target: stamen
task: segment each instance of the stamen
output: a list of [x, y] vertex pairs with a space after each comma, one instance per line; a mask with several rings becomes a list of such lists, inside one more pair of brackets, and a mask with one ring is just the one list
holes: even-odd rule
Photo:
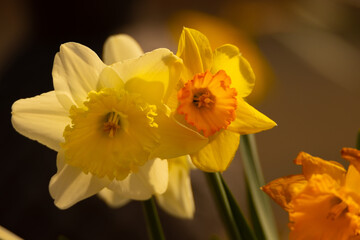
[[346, 211], [347, 211], [347, 205], [344, 201], [340, 200], [341, 202], [336, 204], [331, 208], [329, 213], [327, 217], [327, 219], [333, 220], [337, 219], [340, 215]]
[[108, 119], [107, 122], [104, 123], [104, 131], [109, 133], [109, 137], [114, 137], [118, 128], [120, 128], [120, 121], [121, 117], [119, 113], [114, 112], [110, 112], [108, 115]]
[[208, 88], [200, 88], [198, 89], [194, 89], [193, 92], [194, 92], [193, 101], [194, 105], [198, 108], [205, 108], [212, 109], [214, 106], [216, 98], [209, 90]]

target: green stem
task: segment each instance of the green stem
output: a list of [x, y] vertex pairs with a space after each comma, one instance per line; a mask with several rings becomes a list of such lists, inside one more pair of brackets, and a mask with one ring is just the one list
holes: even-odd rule
[[255, 240], [257, 239], [253, 231], [249, 225], [242, 212], [238, 205], [236, 200], [230, 190], [222, 176], [220, 174], [222, 182], [223, 185], [228, 198], [231, 209], [237, 226], [239, 231], [242, 238], [248, 240]]
[[227, 231], [230, 239], [235, 239], [233, 240], [241, 239], [240, 233], [239, 232], [232, 212], [231, 209], [221, 178], [220, 173], [210, 173], [204, 172], [207, 179], [209, 185], [211, 189], [217, 205], [218, 211], [220, 214]]
[[260, 189], [265, 183], [260, 164], [259, 158], [257, 152], [255, 139], [254, 135], [241, 135], [240, 147], [244, 169], [246, 181], [246, 186], [249, 193], [250, 206], [250, 210], [255, 210], [252, 214], [253, 225], [256, 230], [255, 232], [258, 238], [261, 239], [274, 240], [279, 239], [276, 229], [275, 219], [272, 211], [269, 199]]
[[149, 238], [151, 240], [165, 240], [164, 234], [162, 228], [159, 217], [157, 211], [155, 203], [153, 198], [148, 199], [150, 200], [146, 200], [142, 202], [148, 232]]
[[359, 129], [357, 136], [356, 149], [360, 150], [360, 131]]

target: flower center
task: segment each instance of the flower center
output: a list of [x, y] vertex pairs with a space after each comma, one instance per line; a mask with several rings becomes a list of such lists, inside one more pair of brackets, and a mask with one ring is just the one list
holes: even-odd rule
[[158, 136], [156, 132], [157, 125], [155, 121], [156, 113], [156, 106], [148, 104], [141, 99], [138, 95], [135, 96], [123, 90], [119, 91], [112, 89], [104, 89], [98, 92], [89, 92], [88, 99], [81, 108], [74, 106], [70, 109], [70, 117], [72, 120], [72, 124], [66, 127], [63, 134], [66, 141], [60, 145], [64, 151], [66, 163], [72, 166], [80, 168], [84, 173], [90, 173], [99, 177], [103, 177], [107, 176], [111, 180], [115, 178], [119, 180], [125, 179], [130, 172], [134, 172], [147, 161], [150, 154], [150, 149], [154, 148], [158, 142]]
[[114, 112], [110, 112], [107, 117], [107, 122], [104, 123], [104, 127], [103, 130], [108, 133], [109, 137], [113, 138], [117, 130], [118, 129], [120, 128], [120, 124], [121, 114], [119, 113]]
[[185, 116], [185, 120], [190, 124], [196, 127], [199, 132], [203, 132], [204, 136], [208, 137], [214, 134], [221, 129], [226, 129], [231, 122], [235, 120], [235, 112], [237, 105], [237, 98], [236, 100], [237, 93], [235, 89], [230, 87], [231, 81], [230, 77], [222, 69], [214, 75], [208, 71], [204, 73], [196, 74], [193, 79], [189, 80], [182, 89], [179, 90], [178, 95], [179, 105], [177, 111]]
[[194, 93], [193, 100], [194, 105], [198, 108], [206, 108], [210, 109], [214, 107], [216, 97], [206, 88], [201, 88], [199, 89], [194, 89]]
[[347, 211], [348, 206], [345, 202], [340, 199], [336, 197], [336, 198], [333, 200], [337, 202], [331, 207], [331, 208], [327, 217], [327, 219], [331, 220], [335, 220], [341, 215], [345, 212]]

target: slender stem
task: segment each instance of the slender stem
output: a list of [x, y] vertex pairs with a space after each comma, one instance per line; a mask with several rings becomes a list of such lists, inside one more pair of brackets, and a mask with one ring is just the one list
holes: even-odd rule
[[222, 176], [220, 175], [227, 197], [229, 201], [230, 206], [237, 226], [240, 234], [243, 239], [250, 240], [255, 240], [257, 239], [253, 231], [247, 221], [238, 205], [236, 200], [230, 190]]
[[207, 179], [209, 185], [211, 189], [216, 202], [219, 214], [220, 214], [227, 231], [230, 239], [235, 239], [233, 240], [241, 239], [240, 233], [239, 232], [232, 212], [231, 209], [221, 178], [220, 173], [208, 173], [204, 172]]
[[155, 203], [153, 198], [148, 199], [150, 200], [146, 200], [142, 202], [148, 232], [149, 238], [151, 240], [165, 240], [164, 234], [162, 228], [159, 217], [157, 211]]
[[265, 183], [261, 168], [261, 166], [257, 152], [256, 144], [254, 135], [241, 135], [240, 148], [244, 167], [244, 171], [246, 180], [246, 185], [249, 194], [250, 206], [250, 210], [255, 210], [252, 212], [253, 218], [253, 225], [255, 229], [255, 233], [259, 239], [263, 239], [265, 236], [265, 239], [272, 240], [279, 239], [276, 229], [275, 220], [271, 207], [269, 199], [260, 189]]
[[360, 150], [360, 131], [359, 129], [357, 136], [356, 149]]

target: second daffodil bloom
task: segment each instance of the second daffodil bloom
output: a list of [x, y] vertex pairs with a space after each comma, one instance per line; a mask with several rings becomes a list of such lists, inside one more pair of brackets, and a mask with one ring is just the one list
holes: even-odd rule
[[181, 81], [178, 86], [177, 97], [173, 94], [168, 103], [176, 113], [175, 118], [184, 125], [195, 130], [208, 139], [209, 143], [199, 151], [190, 153], [194, 164], [203, 171], [214, 172], [226, 170], [233, 158], [238, 147], [241, 134], [251, 134], [272, 128], [277, 124], [248, 104], [244, 98], [250, 94], [254, 85], [255, 77], [249, 63], [240, 53], [238, 48], [229, 44], [224, 45], [212, 51], [208, 39], [201, 33], [193, 29], [184, 28], [179, 41], [177, 56], [183, 59], [184, 67], [181, 76]]
[[[190, 179], [190, 170], [194, 168], [188, 155], [168, 159], [168, 182], [166, 192], [154, 192], [154, 194], [158, 203], [165, 211], [174, 216], [182, 218], [193, 218], [195, 208]], [[135, 58], [140, 56], [143, 54], [142, 50], [135, 40], [126, 35], [121, 34], [112, 36], [106, 41], [104, 49], [104, 59], [105, 63], [110, 65], [128, 58]], [[121, 207], [131, 200], [126, 192], [121, 191], [117, 191], [113, 188], [105, 188], [100, 191], [99, 195], [110, 207]], [[125, 42], [133, 47], [127, 49], [134, 49], [131, 51], [124, 51], [123, 46]], [[203, 143], [207, 143], [205, 139], [196, 133]], [[171, 129], [168, 130], [172, 133]], [[187, 147], [183, 149], [189, 149]], [[185, 146], [184, 143], [181, 145]]]
[[[207, 144], [205, 140], [194, 131], [184, 131], [182, 127], [169, 117], [169, 109], [163, 103], [170, 95], [169, 91], [177, 81], [181, 64], [181, 60], [166, 49], [160, 49], [141, 55], [138, 45], [128, 36], [124, 36], [121, 46], [117, 46], [117, 52], [113, 54], [111, 44], [104, 47], [105, 63], [90, 49], [80, 44], [71, 42], [61, 45], [60, 50], [55, 56], [52, 74], [53, 76], [54, 90], [32, 98], [17, 100], [12, 107], [12, 122], [15, 129], [20, 133], [45, 145], [58, 152], [57, 159], [57, 173], [52, 177], [49, 187], [51, 195], [59, 208], [67, 208], [81, 200], [91, 196], [106, 188], [122, 193], [127, 198], [141, 200], [148, 199], [153, 195], [165, 192], [168, 182], [168, 165], [166, 160], [159, 159], [154, 153], [160, 149], [166, 149], [171, 156], [182, 156], [189, 150]], [[107, 65], [115, 55], [121, 55], [121, 61]]]
[[292, 175], [274, 180], [261, 189], [264, 191], [289, 213], [290, 240], [297, 240], [313, 239], [326, 240], [339, 240], [360, 239], [360, 190], [359, 186], [360, 178], [360, 151], [352, 148], [343, 148], [341, 154], [343, 158], [350, 161], [349, 169], [346, 171], [342, 165], [336, 162], [328, 161], [315, 157], [303, 152], [298, 155], [294, 162], [298, 165], [302, 165], [302, 174], [296, 175]]

